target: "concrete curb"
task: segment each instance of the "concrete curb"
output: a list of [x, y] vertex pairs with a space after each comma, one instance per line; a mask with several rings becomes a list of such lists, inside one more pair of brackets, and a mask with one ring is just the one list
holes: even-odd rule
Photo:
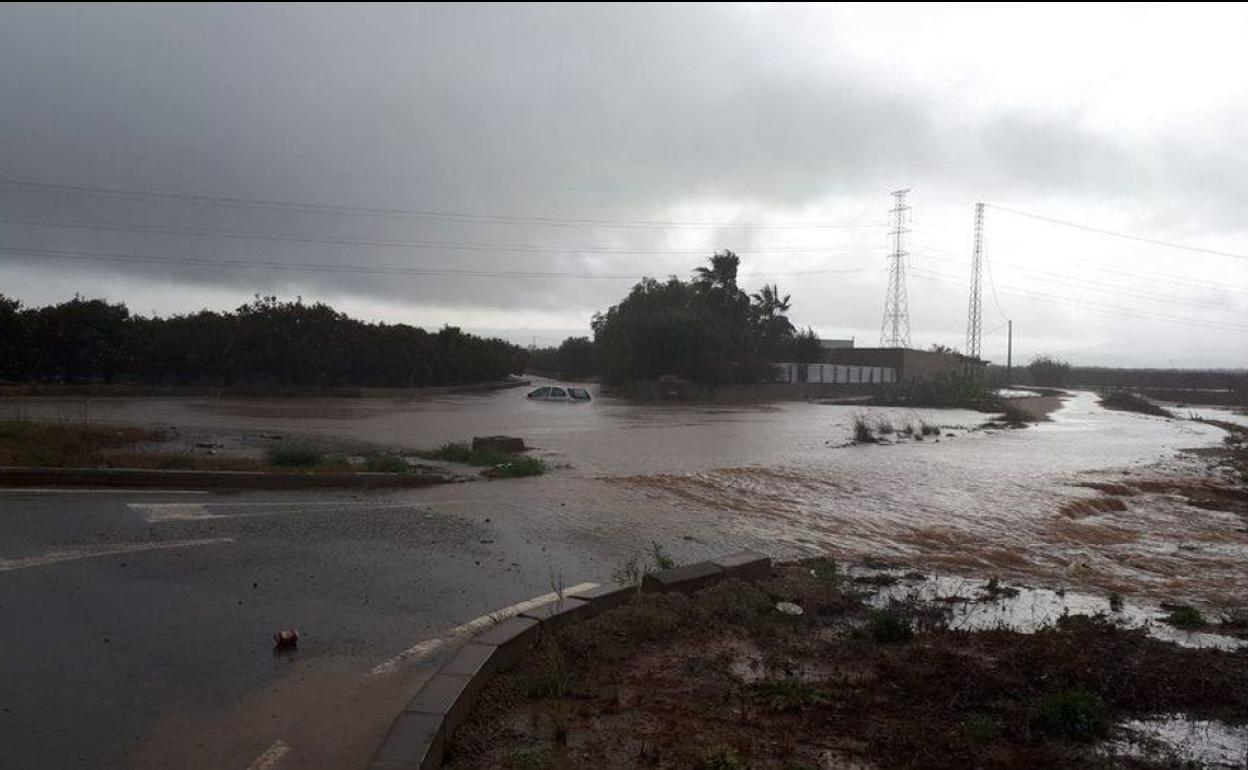
[[337, 473], [179, 470], [112, 468], [57, 468], [0, 466], [0, 487], [39, 487], [150, 488], [275, 489], [417, 487], [450, 482], [451, 478], [440, 474]]
[[[484, 631], [469, 640], [422, 687], [396, 719], [369, 763], [368, 770], [431, 770], [440, 767], [455, 730], [466, 719], [481, 692], [495, 675], [516, 665], [535, 647], [541, 635], [621, 605], [638, 592], [636, 587], [606, 585], [525, 611]], [[641, 587], [642, 593], [691, 592], [727, 578], [756, 580], [770, 575], [771, 559], [763, 554], [747, 551], [645, 575]]]

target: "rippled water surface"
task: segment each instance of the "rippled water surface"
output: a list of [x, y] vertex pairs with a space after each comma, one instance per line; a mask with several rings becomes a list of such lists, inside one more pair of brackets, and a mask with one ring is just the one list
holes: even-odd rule
[[[1205, 424], [1103, 410], [1091, 394], [1075, 393], [1049, 421], [1023, 430], [967, 431], [986, 417], [970, 411], [879, 409], [799, 403], [731, 407], [681, 404], [637, 404], [600, 396], [591, 404], [556, 404], [527, 401], [522, 390], [420, 399], [98, 399], [84, 407], [91, 419], [219, 430], [241, 429], [330, 435], [413, 449], [483, 434], [519, 435], [560, 468], [542, 479], [461, 485], [405, 494], [523, 512], [550, 527], [573, 530], [622, 552], [626, 546], [655, 539], [675, 543], [677, 555], [724, 547], [764, 547], [778, 556], [828, 552], [847, 558], [880, 557], [955, 573], [1019, 577], [1097, 590], [1216, 601], [1248, 594], [1248, 547], [1244, 519], [1235, 514], [1193, 508], [1172, 495], [1140, 495], [1125, 499], [1128, 509], [1073, 519], [1058, 512], [1063, 502], [1097, 494], [1078, 483], [1150, 474], [1199, 463], [1179, 450], [1219, 444], [1223, 431]], [[921, 421], [942, 426], [941, 436], [884, 445], [848, 446], [853, 418], [862, 413], [900, 426]], [[81, 402], [23, 401], [21, 411], [30, 416], [75, 418], [85, 410]]]

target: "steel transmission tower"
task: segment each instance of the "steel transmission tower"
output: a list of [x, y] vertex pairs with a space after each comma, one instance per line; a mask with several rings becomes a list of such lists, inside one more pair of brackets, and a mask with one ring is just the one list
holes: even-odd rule
[[977, 202], [975, 212], [974, 235], [971, 278], [966, 337], [965, 354], [974, 358], [979, 358], [981, 354], [982, 318], [982, 292], [981, 279], [983, 256], [983, 229], [985, 204]]
[[881, 347], [906, 348], [910, 347], [910, 334], [905, 269], [904, 234], [910, 231], [906, 228], [907, 214], [911, 209], [906, 205], [905, 197], [910, 189], [893, 191], [894, 205], [890, 212], [892, 225], [891, 235], [893, 248], [889, 261], [889, 281], [886, 297], [884, 314], [881, 333]]

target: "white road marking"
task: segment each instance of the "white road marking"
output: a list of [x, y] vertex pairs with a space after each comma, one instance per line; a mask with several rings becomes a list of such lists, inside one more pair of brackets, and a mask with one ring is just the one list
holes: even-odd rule
[[[311, 501], [208, 502], [204, 503], [127, 503], [129, 509], [143, 516], [148, 523], [205, 519], [215, 519], [265, 515], [297, 514], [310, 507], [353, 507], [365, 509], [380, 509], [425, 508], [431, 505], [444, 505], [464, 501], [417, 501], [402, 503], [375, 503], [353, 500], [331, 501]], [[215, 513], [209, 508], [277, 508], [294, 510], [280, 510], [257, 513]]]
[[283, 740], [276, 740], [265, 752], [260, 755], [248, 766], [247, 770], [273, 770], [279, 766], [290, 751], [290, 747]]
[[119, 554], [234, 543], [234, 538], [210, 538], [202, 539], [123, 544], [105, 544], [84, 546], [32, 556], [13, 559], [0, 559], [0, 572], [31, 568], [80, 559], [96, 558]]
[[208, 490], [184, 490], [150, 489], [102, 488], [6, 488], [0, 488], [0, 494], [6, 493], [37, 494], [99, 494], [103, 493], [116, 494], [158, 494], [181, 495], [200, 495], [209, 494]]
[[[556, 593], [552, 592], [502, 608], [486, 615], [480, 616], [449, 630], [442, 636], [421, 641], [375, 667], [369, 672], [369, 676], [389, 675], [398, 671], [401, 666], [415, 663], [425, 658], [452, 640], [473, 634], [477, 631], [511, 617], [544, 604], [556, 601], [560, 596]], [[584, 582], [565, 589], [562, 593], [566, 596], [572, 596], [596, 588], [598, 583]]]
[[209, 512], [206, 505], [197, 503], [148, 504], [140, 503], [128, 503], [128, 507], [133, 511], [144, 515], [145, 520], [149, 523], [170, 520], [184, 520], [206, 518], [218, 518]]

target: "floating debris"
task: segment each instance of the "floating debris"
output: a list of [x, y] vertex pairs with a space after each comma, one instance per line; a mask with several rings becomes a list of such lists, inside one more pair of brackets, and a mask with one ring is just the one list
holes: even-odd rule
[[775, 604], [777, 610], [784, 614], [792, 616], [800, 616], [804, 614], [804, 611], [802, 607], [791, 602], [782, 602]]

